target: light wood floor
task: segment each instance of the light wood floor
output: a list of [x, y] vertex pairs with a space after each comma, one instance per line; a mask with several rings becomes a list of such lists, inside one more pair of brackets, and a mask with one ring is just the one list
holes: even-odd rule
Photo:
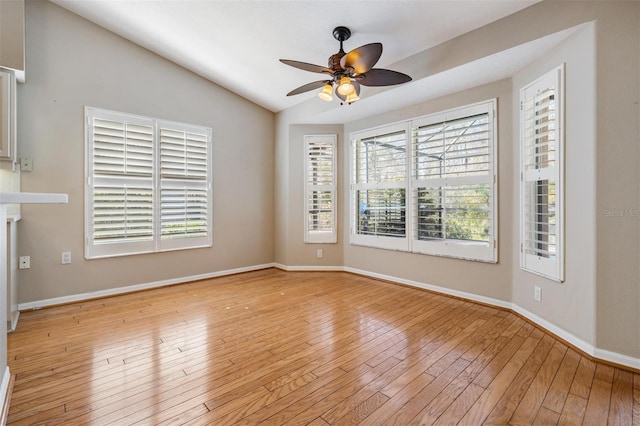
[[16, 376], [9, 414], [10, 424], [192, 424], [309, 424], [313, 425], [354, 424], [499, 424], [640, 424], [640, 375], [593, 362], [509, 312], [346, 273], [289, 273], [272, 269], [24, 313], [15, 332], [9, 335], [9, 367]]

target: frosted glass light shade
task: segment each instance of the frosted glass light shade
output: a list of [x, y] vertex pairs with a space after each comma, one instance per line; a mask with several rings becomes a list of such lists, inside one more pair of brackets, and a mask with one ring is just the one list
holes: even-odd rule
[[350, 78], [346, 76], [345, 76], [340, 79], [339, 85], [337, 89], [338, 93], [339, 93], [344, 96], [347, 96], [354, 92], [355, 92], [355, 88], [351, 82]]
[[357, 93], [355, 91], [346, 96], [346, 102], [350, 104], [351, 103], [356, 101], [360, 99]]
[[333, 98], [332, 94], [333, 88], [331, 84], [326, 84], [323, 88], [318, 94], [319, 98], [326, 102], [332, 101]]

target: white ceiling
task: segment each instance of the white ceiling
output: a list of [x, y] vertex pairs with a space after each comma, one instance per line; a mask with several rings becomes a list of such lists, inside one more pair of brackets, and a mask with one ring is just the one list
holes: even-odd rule
[[[322, 75], [303, 71], [281, 64], [278, 59], [291, 59], [326, 66], [328, 57], [338, 51], [340, 45], [332, 36], [332, 28], [341, 25], [351, 28], [352, 36], [345, 44], [346, 52], [370, 42], [381, 42], [385, 49], [376, 67], [404, 71], [392, 66], [396, 62], [527, 7], [539, 0], [463, 0], [419, 1], [389, 0], [366, 1], [362, 0], [339, 1], [313, 0], [283, 1], [159, 0], [51, 0], [57, 4], [226, 88], [274, 112], [280, 111], [315, 97], [316, 91], [290, 97], [285, 96], [289, 91], [308, 82], [324, 79]], [[510, 69], [521, 59], [517, 56], [502, 58]], [[395, 102], [397, 108], [413, 100], [404, 95], [394, 97], [405, 102]], [[388, 97], [395, 92], [402, 93], [402, 85], [382, 92]], [[328, 111], [319, 121], [331, 122], [334, 115]], [[482, 72], [486, 80], [505, 78]], [[369, 89], [374, 93], [379, 89], [363, 88], [363, 101]], [[372, 113], [363, 106], [359, 112]], [[340, 123], [345, 120], [343, 108]]]

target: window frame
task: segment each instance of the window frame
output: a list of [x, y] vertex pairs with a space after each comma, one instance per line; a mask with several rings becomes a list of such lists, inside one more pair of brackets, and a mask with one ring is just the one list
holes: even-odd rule
[[[211, 247], [213, 243], [212, 154], [212, 129], [208, 127], [159, 119], [86, 106], [85, 111], [85, 185], [84, 208], [85, 246], [85, 259], [93, 259], [197, 248]], [[111, 184], [116, 188], [124, 188], [136, 184], [150, 190], [152, 199], [151, 224], [151, 236], [140, 241], [129, 241], [125, 240], [95, 243], [94, 238], [94, 187], [103, 184]], [[125, 173], [118, 175], [98, 174], [94, 173], [94, 120], [99, 119], [130, 123], [147, 126], [151, 129], [152, 147], [151, 176], [143, 177]], [[160, 164], [162, 151], [160, 136], [162, 127], [182, 132], [197, 132], [206, 137], [206, 177], [197, 183], [193, 180], [186, 180], [180, 183], [180, 179], [171, 178], [169, 185], [162, 183], [168, 179], [162, 177]], [[206, 192], [206, 236], [190, 237], [162, 237], [162, 219], [161, 190], [177, 186], [184, 190], [195, 187]]]
[[[564, 176], [565, 137], [564, 133], [565, 123], [565, 64], [563, 63], [538, 78], [520, 89], [520, 139], [519, 143], [520, 155], [520, 209], [519, 213], [520, 231], [520, 266], [522, 270], [538, 275], [557, 282], [564, 282], [564, 276], [565, 240], [564, 236], [565, 222], [565, 199]], [[526, 141], [525, 104], [527, 93], [549, 88], [552, 84], [554, 88], [555, 111], [554, 148], [555, 154], [554, 165], [550, 167], [538, 168], [527, 171], [526, 166]], [[527, 183], [554, 180], [555, 192], [554, 202], [555, 212], [555, 259], [528, 253], [526, 248], [528, 239], [527, 234], [539, 234], [543, 231], [533, 229], [527, 226]]]
[[[337, 243], [337, 161], [338, 147], [336, 134], [319, 134], [315, 135], [304, 135], [304, 199], [303, 203], [304, 221], [304, 242], [311, 244], [332, 244]], [[310, 149], [315, 144], [320, 144], [324, 145], [329, 144], [332, 146], [331, 171], [331, 184], [317, 185], [309, 183], [309, 174], [311, 170], [310, 163]], [[310, 229], [310, 217], [309, 200], [310, 194], [315, 191], [331, 192], [331, 220], [332, 226], [329, 231], [315, 230]]]
[[461, 107], [419, 118], [412, 121], [412, 131], [419, 127], [462, 119], [484, 114], [488, 115], [488, 129], [489, 137], [488, 148], [489, 162], [487, 174], [479, 176], [445, 177], [434, 179], [418, 179], [412, 171], [412, 198], [416, 191], [428, 182], [433, 186], [444, 186], [483, 184], [489, 185], [489, 204], [490, 210], [488, 216], [490, 224], [488, 242], [486, 243], [452, 239], [444, 239], [439, 241], [417, 240], [417, 213], [413, 212], [412, 251], [418, 253], [494, 263], [497, 261], [498, 222], [497, 183], [497, 102], [495, 98], [487, 101]]
[[[385, 249], [405, 251], [409, 251], [409, 228], [406, 214], [409, 209], [410, 198], [407, 189], [407, 177], [409, 173], [408, 169], [409, 165], [406, 158], [406, 153], [410, 145], [408, 122], [401, 122], [353, 133], [350, 138], [351, 142], [351, 167], [350, 174], [351, 178], [350, 205], [351, 239], [351, 244]], [[405, 145], [405, 161], [404, 180], [395, 182], [357, 182], [356, 150], [359, 141], [380, 136], [386, 136], [404, 131]], [[404, 237], [392, 237], [380, 235], [357, 234], [358, 220], [360, 207], [357, 202], [357, 191], [393, 190], [394, 189], [404, 189], [404, 207], [405, 217], [404, 221], [405, 231]]]
[[[350, 221], [351, 225], [350, 244], [386, 249], [405, 251], [415, 253], [491, 263], [496, 263], [498, 259], [498, 191], [497, 179], [498, 163], [497, 99], [493, 98], [488, 100], [427, 115], [396, 123], [352, 133], [350, 137], [351, 143], [350, 156]], [[425, 179], [417, 179], [414, 174], [414, 160], [416, 155], [414, 151], [414, 129], [422, 126], [460, 118], [471, 117], [480, 113], [487, 113], [489, 117], [489, 172], [485, 178], [471, 177], [466, 180], [483, 181], [489, 185], [490, 231], [488, 243], [476, 243], [462, 240], [448, 239], [437, 241], [418, 240], [417, 231], [416, 192]], [[400, 186], [373, 183], [365, 185], [356, 183], [356, 144], [362, 139], [391, 133], [393, 130], [405, 132], [405, 152], [410, 154], [405, 157], [405, 179]], [[397, 238], [363, 235], [357, 233], [357, 210], [356, 193], [358, 189], [377, 188], [400, 187], [405, 189], [405, 238]], [[463, 178], [444, 178], [442, 182], [453, 180], [463, 181]]]

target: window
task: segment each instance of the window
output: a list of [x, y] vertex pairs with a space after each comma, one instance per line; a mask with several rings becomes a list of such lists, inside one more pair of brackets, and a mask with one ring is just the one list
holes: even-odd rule
[[406, 124], [403, 123], [356, 134], [353, 143], [353, 209], [354, 217], [352, 243], [378, 247], [403, 250], [408, 250], [408, 238], [406, 222], [407, 164], [407, 137]]
[[494, 188], [495, 175], [494, 168], [495, 135], [494, 122], [494, 101], [416, 120], [413, 124], [413, 144], [412, 179], [414, 215], [413, 249], [417, 252], [488, 261], [496, 261], [494, 246], [496, 239]]
[[352, 243], [384, 248], [410, 251], [420, 253], [495, 262], [497, 249], [495, 178], [495, 100], [415, 119], [411, 121], [359, 133], [353, 135], [353, 220]]
[[305, 136], [305, 196], [305, 243], [337, 243], [336, 220], [336, 135], [316, 135], [314, 136]]
[[562, 282], [564, 278], [563, 257], [563, 211], [564, 205], [563, 182], [564, 171], [563, 150], [563, 98], [564, 66], [560, 66], [520, 90], [521, 110], [521, 139], [520, 143], [521, 159], [521, 185], [520, 189], [521, 209], [520, 213], [521, 231], [521, 267], [525, 270]]
[[86, 235], [85, 258], [95, 258], [211, 246], [212, 242], [211, 221], [211, 129], [207, 128], [91, 108], [86, 108], [86, 152], [85, 231]]

